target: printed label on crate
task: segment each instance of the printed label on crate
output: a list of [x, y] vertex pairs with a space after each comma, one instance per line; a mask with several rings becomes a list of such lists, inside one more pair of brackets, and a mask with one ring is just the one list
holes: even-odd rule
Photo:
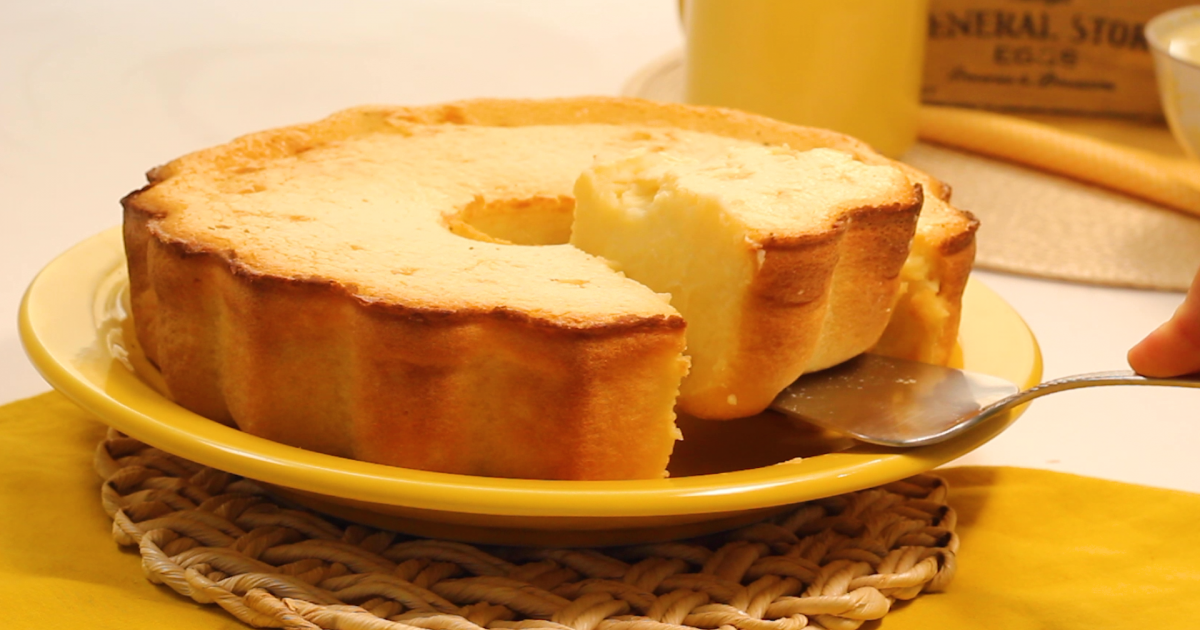
[[931, 0], [923, 95], [926, 103], [980, 107], [1013, 111], [1104, 115], [1158, 119], [1161, 115], [1151, 55], [1143, 31], [1145, 23], [1156, 15], [1190, 3], [1173, 0]]

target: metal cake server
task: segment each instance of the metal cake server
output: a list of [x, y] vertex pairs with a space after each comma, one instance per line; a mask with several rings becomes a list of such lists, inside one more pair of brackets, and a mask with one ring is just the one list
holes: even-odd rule
[[944, 441], [1011, 408], [1047, 394], [1077, 388], [1116, 385], [1142, 385], [1200, 387], [1200, 373], [1173, 378], [1151, 378], [1127, 371], [1089, 373], [1050, 380], [1023, 391], [1017, 385], [997, 377], [934, 365], [870, 354], [865, 354], [831, 368], [805, 375], [784, 390], [770, 407], [788, 416], [874, 444], [895, 447], [915, 447]]

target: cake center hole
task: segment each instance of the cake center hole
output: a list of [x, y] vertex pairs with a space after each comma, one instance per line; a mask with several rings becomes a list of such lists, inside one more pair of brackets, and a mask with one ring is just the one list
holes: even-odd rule
[[547, 245], [567, 243], [570, 239], [575, 199], [566, 196], [548, 197], [536, 196], [527, 198], [488, 200], [478, 197], [465, 207], [445, 216], [446, 225], [454, 234], [475, 240], [522, 245]]

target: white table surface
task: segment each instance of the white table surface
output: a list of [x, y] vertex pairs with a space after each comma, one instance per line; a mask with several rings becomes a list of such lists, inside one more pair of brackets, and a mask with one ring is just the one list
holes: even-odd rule
[[[143, 184], [146, 169], [182, 154], [258, 129], [316, 119], [341, 108], [364, 103], [422, 104], [469, 97], [541, 97], [617, 93], [640, 68], [682, 44], [674, 0], [332, 1], [236, 1], [212, 2], [1, 2], [0, 7], [0, 219], [0, 309], [11, 323], [0, 328], [0, 403], [47, 391], [48, 387], [26, 360], [14, 324], [21, 294], [39, 268], [75, 243], [120, 221], [119, 198]], [[1200, 391], [1157, 388], [1084, 389], [1041, 399], [1006, 433], [959, 461], [964, 464], [1029, 466], [1200, 492]], [[1125, 367], [1126, 349], [1169, 316], [1182, 300], [1182, 294], [1092, 287], [977, 271], [977, 276], [1007, 299], [1028, 322], [1043, 348], [1046, 377]]]

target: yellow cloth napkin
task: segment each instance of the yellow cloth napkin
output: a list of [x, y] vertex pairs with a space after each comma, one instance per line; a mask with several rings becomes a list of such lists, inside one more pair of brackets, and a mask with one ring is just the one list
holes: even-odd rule
[[924, 596], [892, 613], [883, 624], [886, 630], [926, 628], [1099, 630], [1200, 628], [1200, 495], [1031, 469], [972, 467], [938, 470], [951, 486], [948, 502], [957, 512], [960, 541], [957, 576], [944, 593]]
[[244, 629], [244, 625], [215, 606], [202, 606], [144, 578], [138, 551], [118, 548], [111, 536], [112, 522], [99, 503], [101, 481], [92, 468], [93, 452], [107, 430], [102, 424], [57, 393], [49, 393], [0, 407], [0, 627], [6, 630], [49, 629], [139, 630], [156, 628], [221, 630]]
[[[973, 629], [1027, 629], [1086, 630], [1200, 627], [1200, 495], [1148, 488], [1050, 472], [1008, 468], [953, 468], [939, 472], [951, 482], [950, 504], [957, 511], [960, 540], [957, 575], [944, 593], [927, 594], [897, 606], [877, 627], [884, 630]], [[92, 454], [105, 428], [55, 392], [0, 407], [0, 628], [240, 629], [246, 627], [215, 606], [202, 606], [144, 578], [137, 553], [118, 548], [110, 536], [111, 523], [99, 504], [100, 481], [92, 469]]]

